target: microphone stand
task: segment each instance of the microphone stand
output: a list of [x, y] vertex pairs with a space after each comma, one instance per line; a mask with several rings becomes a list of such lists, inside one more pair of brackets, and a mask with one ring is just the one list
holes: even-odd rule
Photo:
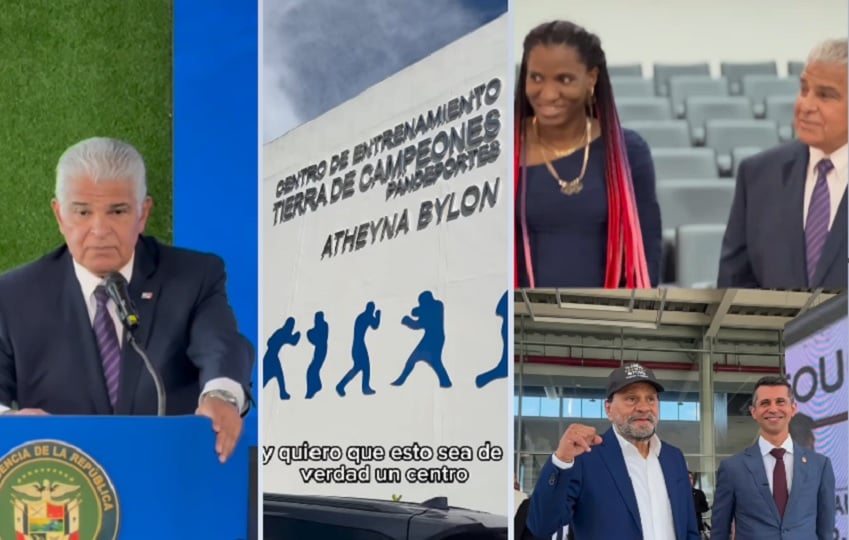
[[165, 416], [166, 406], [166, 395], [163, 387], [163, 383], [159, 374], [155, 369], [149, 358], [135, 339], [132, 330], [128, 328], [127, 339], [130, 344], [136, 352], [140, 355], [144, 362], [145, 366], [153, 381], [155, 386], [157, 397], [157, 416]]
[[128, 284], [125, 278], [119, 272], [112, 272], [106, 279], [105, 287], [108, 295], [116, 305], [120, 321], [124, 327], [127, 340], [133, 348], [141, 357], [149, 374], [153, 380], [157, 396], [157, 416], [165, 416], [166, 406], [166, 398], [163, 381], [147, 355], [135, 339], [134, 332], [139, 323], [139, 319], [129, 295]]

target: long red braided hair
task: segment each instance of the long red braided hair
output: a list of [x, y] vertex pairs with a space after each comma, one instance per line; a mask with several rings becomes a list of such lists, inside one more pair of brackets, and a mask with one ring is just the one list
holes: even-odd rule
[[525, 214], [525, 169], [522, 165], [524, 154], [525, 126], [534, 113], [526, 94], [527, 62], [529, 51], [539, 45], [561, 45], [575, 48], [588, 70], [598, 67], [598, 77], [594, 93], [596, 101], [593, 113], [600, 125], [606, 159], [605, 168], [608, 202], [608, 228], [607, 259], [604, 283], [604, 288], [651, 288], [630, 169], [624, 139], [615, 104], [605, 56], [599, 38], [574, 23], [563, 21], [554, 21], [537, 26], [525, 38], [515, 97], [514, 170], [514, 200], [519, 209], [515, 231], [515, 285], [518, 289], [518, 260], [522, 258], [531, 288], [535, 286]]

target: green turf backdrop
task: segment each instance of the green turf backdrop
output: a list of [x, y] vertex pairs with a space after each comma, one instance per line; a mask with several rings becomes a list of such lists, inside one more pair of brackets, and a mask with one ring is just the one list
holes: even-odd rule
[[93, 136], [117, 137], [131, 143], [143, 154], [147, 165], [149, 190], [156, 204], [146, 231], [171, 244], [172, 240], [172, 0], [2, 0], [0, 10], [0, 195], [0, 272], [25, 263], [61, 244], [62, 240], [49, 205], [54, 189], [54, 166], [64, 149], [82, 139]]

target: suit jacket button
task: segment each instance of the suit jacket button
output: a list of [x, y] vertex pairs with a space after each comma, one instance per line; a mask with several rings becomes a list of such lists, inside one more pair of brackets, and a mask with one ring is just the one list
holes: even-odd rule
[[551, 474], [549, 478], [549, 482], [548, 482], [550, 486], [554, 486], [556, 483], [556, 476], [555, 474]]

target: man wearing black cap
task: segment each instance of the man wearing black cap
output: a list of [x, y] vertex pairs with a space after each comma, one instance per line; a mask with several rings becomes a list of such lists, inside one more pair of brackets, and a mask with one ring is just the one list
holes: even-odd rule
[[562, 436], [557, 449], [542, 470], [531, 498], [531, 508], [528, 521], [529, 528], [538, 536], [550, 535], [564, 525], [570, 524], [577, 538], [631, 540], [700, 540], [684, 456], [679, 449], [661, 441], [656, 434], [659, 411], [658, 393], [664, 390], [652, 371], [638, 364], [630, 364], [614, 370], [608, 377], [606, 411], [613, 427], [601, 436], [597, 434], [595, 428], [579, 424], [571, 424]]

